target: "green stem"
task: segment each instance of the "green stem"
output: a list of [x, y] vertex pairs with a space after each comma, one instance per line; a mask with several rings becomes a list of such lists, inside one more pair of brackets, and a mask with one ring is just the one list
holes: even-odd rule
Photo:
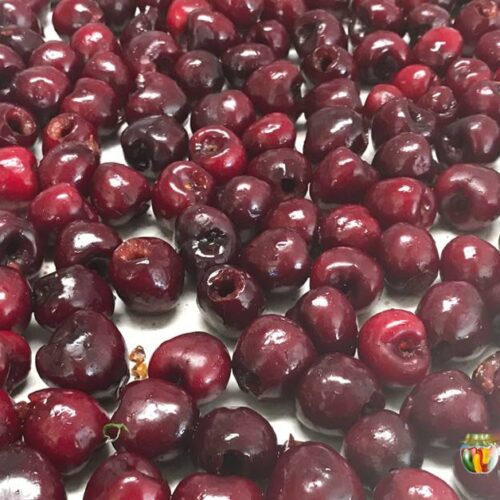
[[[106, 443], [112, 443], [116, 441], [120, 436], [122, 431], [130, 432], [125, 424], [121, 423], [113, 423], [111, 422], [104, 425], [102, 430], [104, 438], [106, 439]], [[115, 431], [115, 435], [113, 436], [109, 434], [110, 429], [111, 430]]]

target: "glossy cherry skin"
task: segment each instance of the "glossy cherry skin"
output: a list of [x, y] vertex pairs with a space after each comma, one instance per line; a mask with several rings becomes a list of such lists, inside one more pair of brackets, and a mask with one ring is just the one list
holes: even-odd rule
[[459, 31], [450, 27], [438, 27], [430, 30], [421, 37], [413, 48], [413, 57], [419, 63], [427, 65], [438, 73], [444, 72], [452, 61], [461, 55], [463, 47], [463, 39]]
[[324, 250], [339, 246], [345, 246], [357, 248], [371, 255], [377, 255], [381, 234], [380, 224], [370, 214], [366, 208], [360, 205], [344, 205], [323, 214], [320, 220], [318, 230], [318, 240], [321, 247]]
[[491, 337], [491, 326], [484, 302], [475, 288], [467, 282], [459, 281], [449, 281], [434, 285], [425, 293], [418, 306], [416, 313], [425, 324], [429, 343], [434, 359], [438, 362], [445, 362], [452, 359], [467, 359], [479, 356], [483, 352]]
[[359, 357], [373, 372], [377, 378], [383, 385], [392, 387], [413, 386], [422, 380], [430, 371], [431, 360], [426, 331], [424, 324], [417, 316], [407, 311], [399, 309], [388, 309], [373, 316], [364, 323], [359, 334]]
[[152, 191], [152, 206], [157, 220], [163, 225], [172, 230], [176, 218], [183, 213], [186, 208], [196, 204], [211, 204], [215, 196], [215, 182], [212, 176], [205, 170], [193, 162], [185, 161], [173, 162], [165, 168], [153, 186]]
[[347, 460], [359, 476], [363, 483], [372, 488], [389, 472], [394, 469], [400, 469], [406, 467], [421, 467], [423, 460], [423, 455], [407, 423], [403, 421], [397, 413], [387, 410], [383, 410], [363, 417], [350, 428], [345, 437], [343, 445], [343, 450]]
[[30, 66], [51, 66], [65, 74], [71, 81], [75, 80], [80, 74], [82, 67], [82, 62], [78, 54], [65, 42], [57, 40], [51, 40], [44, 43], [34, 50], [31, 55], [29, 61]]
[[242, 250], [240, 256], [240, 265], [256, 279], [267, 292], [284, 292], [298, 288], [304, 284], [309, 274], [310, 266], [310, 260], [307, 244], [297, 232], [291, 229], [283, 228], [266, 230], [249, 242]]
[[170, 33], [152, 30], [139, 34], [132, 38], [123, 51], [123, 56], [126, 63], [134, 76], [156, 71], [160, 73], [169, 73], [180, 55], [180, 49]]
[[492, 326], [493, 330], [495, 334], [500, 334], [500, 281], [481, 294], [485, 303], [491, 318]]
[[263, 500], [263, 493], [257, 484], [250, 480], [242, 477], [234, 476], [222, 477], [215, 475], [204, 473], [194, 473], [184, 478], [178, 485], [172, 496], [172, 500], [190, 500], [194, 498], [201, 499], [207, 499], [211, 496], [225, 500]]
[[353, 58], [349, 52], [341, 47], [329, 45], [320, 45], [304, 57], [301, 64], [301, 68], [305, 75], [313, 84], [317, 84], [328, 81], [335, 78], [354, 78], [357, 74], [357, 70]]
[[300, 198], [306, 195], [311, 177], [311, 166], [309, 162], [302, 154], [295, 150], [290, 148], [277, 148], [268, 150], [254, 158], [248, 165], [247, 173], [270, 183], [273, 188], [273, 194], [278, 201], [293, 198]]
[[348, 78], [336, 78], [329, 81], [321, 83], [309, 90], [303, 100], [303, 107], [307, 118], [313, 113], [325, 107], [342, 106], [346, 106], [351, 108], [358, 112], [361, 112], [362, 106], [358, 87], [353, 81]]
[[454, 121], [458, 114], [459, 108], [458, 102], [450, 88], [445, 86], [433, 86], [423, 95], [417, 100], [417, 105], [424, 109], [435, 114], [437, 126], [446, 125]]
[[84, 62], [88, 62], [93, 56], [99, 52], [113, 52], [118, 53], [120, 50], [117, 39], [109, 27], [102, 23], [88, 23], [81, 27], [73, 33], [70, 44], [73, 49], [80, 56]]
[[36, 171], [36, 159], [31, 151], [23, 147], [15, 146], [0, 148], [0, 209], [4, 210], [15, 211], [23, 210], [35, 197], [38, 192], [38, 183]]
[[294, 230], [305, 240], [308, 245], [314, 244], [316, 240], [318, 227], [319, 211], [318, 207], [310, 200], [303, 198], [293, 198], [280, 202], [277, 206], [267, 213], [263, 225], [264, 229], [288, 228]]
[[460, 115], [467, 116], [477, 114], [484, 114], [498, 121], [500, 117], [500, 113], [497, 108], [500, 107], [500, 83], [492, 80], [485, 80], [471, 83], [460, 98]]
[[105, 276], [107, 275], [107, 270], [109, 261], [114, 250], [122, 241], [116, 232], [107, 225], [98, 222], [76, 221], [69, 224], [61, 231], [55, 244], [54, 261], [57, 269], [68, 267], [76, 264], [80, 264], [92, 269]]
[[110, 288], [106, 281], [93, 271], [80, 265], [74, 265], [36, 279], [33, 285], [33, 308], [36, 320], [42, 326], [50, 330], [56, 328], [71, 314], [81, 309], [88, 309], [111, 316], [114, 310], [114, 297]]
[[348, 247], [336, 247], [322, 253], [314, 262], [311, 269], [311, 276], [310, 285], [312, 289], [324, 286], [330, 286], [345, 294], [356, 310], [362, 310], [376, 303], [381, 295], [384, 286], [383, 281], [383, 271], [379, 264], [372, 258], [359, 249]]
[[304, 2], [301, 0], [271, 0], [265, 2], [262, 17], [264, 19], [273, 19], [277, 20], [285, 26], [290, 31], [293, 27], [296, 20], [305, 12], [306, 8]]
[[434, 189], [439, 212], [445, 221], [454, 228], [460, 231], [472, 231], [486, 227], [500, 216], [500, 174], [494, 170], [483, 166], [471, 164], [457, 164], [444, 171], [438, 178]]
[[118, 388], [127, 382], [129, 375], [125, 342], [120, 332], [110, 320], [100, 313], [90, 310], [78, 310], [69, 316], [60, 324], [51, 337], [48, 343], [40, 348], [36, 355], [36, 363], [37, 371], [45, 382], [51, 385], [67, 389], [77, 389], [100, 399], [115, 397]]
[[171, 34], [179, 41], [184, 41], [185, 36], [188, 23], [189, 15], [194, 11], [198, 9], [211, 9], [211, 4], [204, 0], [173, 0], [169, 6], [166, 13], [165, 22], [166, 27]]
[[112, 444], [119, 453], [125, 451], [139, 454], [149, 459], [162, 460], [169, 460], [176, 457], [187, 448], [189, 436], [196, 424], [198, 416], [198, 411], [192, 398], [182, 389], [168, 382], [154, 378], [147, 379], [130, 383], [123, 389], [118, 408], [109, 421], [116, 424], [125, 424], [129, 431], [121, 432], [119, 436]]
[[400, 177], [379, 181], [370, 188], [365, 198], [365, 205], [370, 212], [379, 222], [383, 229], [399, 222], [406, 222], [420, 227], [429, 228], [433, 223], [437, 212], [436, 201], [432, 189], [416, 179], [405, 177]]
[[386, 178], [395, 177], [410, 177], [425, 181], [432, 180], [435, 174], [436, 166], [432, 156], [432, 150], [428, 141], [420, 135], [412, 132], [405, 132], [391, 138], [378, 149], [372, 162], [374, 167], [378, 170], [382, 177]]
[[395, 500], [399, 498], [405, 498], [409, 500], [423, 500], [430, 495], [441, 500], [459, 500], [459, 498], [452, 488], [444, 481], [438, 477], [424, 470], [413, 468], [401, 468], [390, 472], [380, 481], [374, 491], [374, 500]]
[[[0, 389], [0, 415], [2, 419], [2, 423], [0, 427], [0, 444], [3, 450], [7, 446], [18, 441], [22, 438], [22, 425], [21, 420], [16, 411], [14, 402], [10, 397], [8, 393]], [[1, 485], [0, 487], [0, 493], [1, 491]]]
[[362, 154], [365, 150], [368, 144], [368, 139], [361, 115], [356, 112], [348, 106], [332, 106], [317, 110], [308, 118], [307, 123], [306, 136], [304, 144], [304, 155], [312, 162], [321, 162], [329, 152], [341, 147], [345, 147], [357, 154]]
[[494, 1], [488, 0], [475, 0], [461, 7], [455, 19], [454, 26], [462, 35], [467, 48], [472, 49], [481, 36], [485, 33], [500, 27], [500, 13], [497, 5]]
[[129, 95], [125, 108], [125, 115], [128, 122], [131, 123], [143, 118], [150, 117], [153, 115], [165, 115], [174, 118], [182, 123], [189, 113], [189, 104], [186, 96], [182, 90], [172, 78], [154, 71], [150, 71], [139, 75], [136, 80], [136, 90]]
[[475, 369], [472, 375], [472, 379], [477, 388], [483, 393], [487, 401], [491, 417], [493, 421], [497, 421], [500, 415], [500, 387], [499, 383], [500, 367], [500, 354], [498, 350], [496, 352], [481, 362]]
[[456, 237], [446, 244], [441, 254], [440, 273], [443, 281], [467, 281], [476, 287], [480, 292], [484, 292], [498, 283], [500, 283], [500, 252], [491, 244], [473, 235], [461, 235]]
[[362, 416], [383, 409], [385, 405], [385, 397], [379, 384], [372, 372], [359, 360], [340, 353], [330, 353], [317, 360], [304, 375], [299, 383], [296, 394], [297, 417], [305, 425], [314, 430], [330, 434], [336, 434], [345, 432]]
[[307, 11], [295, 20], [292, 32], [293, 41], [296, 49], [300, 57], [303, 57], [310, 53], [319, 46], [324, 45], [340, 46], [347, 49], [347, 37], [341, 24], [334, 15], [327, 11], [322, 9], [312, 9]]
[[22, 333], [28, 325], [30, 321], [32, 310], [32, 303], [31, 290], [28, 283], [21, 273], [14, 269], [9, 267], [0, 266], [0, 330], [11, 330], [15, 332]]
[[34, 31], [29, 29], [16, 26], [8, 26], [0, 28], [0, 43], [8, 46], [14, 50], [23, 60], [27, 64], [33, 51], [45, 42], [42, 36]]
[[287, 313], [288, 317], [302, 326], [320, 353], [338, 352], [353, 355], [356, 350], [358, 329], [357, 328], [355, 311], [346, 297], [340, 292], [330, 286], [322, 286], [306, 292]]
[[241, 43], [227, 50], [224, 54], [222, 60], [225, 75], [233, 87], [238, 89], [243, 87], [246, 81], [255, 70], [262, 66], [265, 66], [275, 61], [276, 57], [272, 49], [268, 46], [261, 43]]
[[497, 30], [490, 31], [481, 36], [481, 37], [477, 43], [474, 52], [474, 56], [483, 61], [493, 70], [497, 70], [499, 66], [498, 61], [498, 55], [500, 51], [500, 29], [495, 29]]
[[120, 297], [131, 311], [142, 314], [155, 314], [167, 312], [176, 306], [184, 285], [184, 264], [178, 254], [167, 242], [155, 237], [130, 238], [114, 249], [109, 268], [109, 274], [114, 287]]
[[256, 156], [266, 151], [281, 148], [293, 148], [295, 144], [296, 134], [295, 126], [292, 120], [286, 115], [282, 113], [270, 113], [262, 117], [249, 126], [244, 132], [242, 136], [242, 140], [246, 150], [250, 156]]
[[189, 158], [204, 168], [214, 177], [217, 182], [221, 184], [226, 182], [234, 176], [242, 174], [246, 168], [247, 164], [247, 156], [243, 145], [240, 139], [231, 131], [225, 127], [216, 125], [211, 125], [197, 130], [189, 140]]
[[279, 60], [259, 68], [253, 72], [247, 80], [243, 89], [251, 100], [258, 111], [263, 114], [275, 112], [281, 112], [295, 118], [300, 114], [300, 109], [301, 90], [304, 84], [299, 67], [286, 60]]
[[239, 242], [233, 225], [228, 217], [222, 212], [212, 207], [205, 205], [193, 205], [185, 210], [177, 219], [175, 229], [175, 239], [176, 245], [188, 271], [198, 276], [212, 266], [230, 263], [235, 260]]
[[346, 147], [339, 147], [329, 152], [313, 172], [311, 187], [311, 198], [317, 203], [323, 205], [354, 203], [362, 201], [366, 193], [371, 186], [379, 180], [379, 176], [376, 170], [374, 169], [357, 155]]
[[127, 22], [133, 18], [136, 10], [136, 0], [99, 0], [98, 3], [104, 13], [105, 20], [107, 25], [116, 32], [121, 32]]
[[232, 20], [235, 25], [239, 28], [245, 28], [250, 27], [258, 21], [264, 7], [264, 0], [216, 0], [212, 2], [214, 7]]
[[62, 480], [56, 468], [41, 454], [22, 443], [15, 443], [0, 449], [0, 496], [7, 498], [13, 498], [17, 496], [21, 498], [29, 498], [33, 500], [44, 500], [48, 498], [55, 500], [66, 500], [67, 498]]
[[403, 97], [401, 90], [393, 85], [389, 84], [377, 84], [372, 87], [366, 98], [363, 110], [364, 117], [370, 121], [378, 110], [386, 103], [391, 100], [398, 97]]
[[23, 28], [27, 28], [39, 33], [43, 31], [41, 27], [40, 22], [33, 10], [25, 3], [18, 0], [5, 0], [0, 6], [0, 26], [6, 26], [15, 25]]
[[214, 400], [226, 389], [231, 373], [231, 358], [224, 344], [214, 336], [204, 332], [192, 332], [176, 336], [160, 344], [154, 352], [150, 360], [148, 372], [150, 377], [157, 378], [170, 382], [184, 389], [193, 399], [198, 404], [204, 404]]
[[340, 500], [365, 500], [365, 494], [361, 482], [351, 467], [343, 457], [327, 444], [310, 441], [290, 448], [285, 453], [281, 455], [271, 476], [266, 496], [267, 500], [328, 500], [332, 498]]
[[31, 367], [31, 350], [29, 345], [25, 339], [17, 333], [7, 330], [0, 330], [0, 387], [9, 393], [25, 382]]
[[[204, 50], [193, 50], [181, 55], [174, 66], [173, 73], [177, 81], [189, 98], [194, 99], [198, 99], [208, 94], [217, 92], [221, 90], [224, 84], [224, 73], [222, 65], [218, 58], [213, 54]], [[231, 50], [230, 48], [227, 53]]]
[[259, 316], [264, 309], [265, 301], [264, 293], [253, 277], [241, 269], [228, 265], [212, 266], [202, 275], [198, 283], [197, 292], [197, 303], [205, 320], [215, 329], [226, 336], [235, 338]]
[[25, 68], [25, 64], [19, 55], [14, 50], [7, 46], [2, 44], [0, 47], [0, 76], [2, 80], [0, 84], [0, 97], [3, 101], [12, 99], [12, 83], [16, 74]]
[[239, 338], [232, 359], [233, 372], [240, 389], [251, 394], [260, 399], [274, 399], [292, 396], [299, 379], [316, 358], [316, 349], [304, 330], [292, 320], [279, 315], [269, 314], [256, 319], [243, 333]]
[[[83, 467], [95, 451], [104, 444], [103, 429], [104, 425], [108, 423], [108, 418], [105, 412], [93, 398], [81, 391], [57, 388], [40, 390], [29, 394], [23, 429], [23, 434], [26, 444], [46, 456], [59, 471], [64, 474], [73, 474]], [[51, 436], [50, 440], [46, 439], [47, 435]], [[80, 438], [84, 435], [85, 439]]]
[[456, 447], [466, 433], [480, 433], [487, 432], [490, 422], [486, 401], [484, 397], [465, 373], [456, 370], [434, 372], [428, 375], [411, 391], [401, 406], [400, 414], [415, 432], [417, 438], [420, 442], [430, 445]]
[[[36, 139], [38, 131], [35, 117], [28, 111], [22, 107], [7, 103], [0, 103], [0, 146], [16, 146], [29, 147], [33, 145]], [[9, 85], [9, 89], [13, 88]]]
[[452, 62], [448, 68], [444, 78], [444, 84], [451, 88], [454, 94], [457, 98], [461, 97], [471, 84], [484, 80], [491, 80], [493, 73], [485, 63], [479, 59], [471, 58], [458, 58]]
[[381, 235], [378, 254], [378, 259], [384, 270], [386, 284], [392, 289], [404, 294], [415, 294], [424, 292], [436, 279], [439, 268], [439, 255], [433, 238], [425, 229], [406, 223], [397, 223], [385, 230]]
[[452, 164], [466, 162], [488, 163], [493, 161], [497, 158], [500, 151], [500, 128], [494, 119], [482, 114], [475, 114], [457, 120], [449, 124], [443, 129], [439, 133], [435, 143], [436, 151], [439, 160], [446, 164]]
[[444, 8], [435, 4], [426, 2], [417, 5], [408, 12], [406, 20], [406, 28], [412, 42], [416, 42], [421, 36], [431, 29], [439, 27], [447, 26], [451, 24], [450, 17], [450, 13]]
[[89, 147], [87, 143], [75, 141], [60, 144], [51, 149], [43, 158], [40, 163], [38, 169], [38, 176], [41, 190], [47, 190], [52, 187], [62, 183], [72, 185], [83, 195], [87, 195], [90, 189], [93, 175], [99, 164], [99, 153]]
[[[147, 210], [150, 197], [150, 189], [146, 179], [142, 174], [125, 165], [117, 163], [102, 163], [97, 169], [93, 177], [90, 192], [90, 197], [93, 205], [103, 220], [108, 224], [115, 226], [126, 224], [135, 217], [141, 215]], [[115, 185], [120, 185], [121, 189], [117, 190]]]
[[56, 116], [49, 121], [42, 133], [43, 149], [44, 156], [58, 145], [73, 142], [83, 143], [98, 156], [100, 151], [99, 141], [95, 127], [86, 120], [77, 114], [73, 113], [63, 113]]
[[359, 72], [360, 78], [367, 83], [389, 82], [397, 71], [408, 64], [411, 59], [411, 53], [410, 49], [406, 43], [398, 34], [387, 31], [376, 31], [365, 36], [354, 52], [354, 59]]
[[[91, 476], [88, 482], [84, 493], [83, 500], [105, 500], [111, 497], [123, 500], [124, 497], [119, 495], [115, 497], [114, 495], [127, 493], [127, 490], [123, 490], [123, 482], [131, 483], [134, 485], [143, 481], [142, 485], [146, 491], [140, 488], [139, 489], [144, 496], [139, 496], [137, 500], [145, 500], [150, 497], [153, 500], [170, 500], [170, 491], [167, 483], [162, 478], [161, 472], [151, 462], [137, 454], [126, 452], [122, 452], [110, 456], [97, 467]], [[139, 491], [133, 491], [137, 496]], [[129, 498], [133, 493], [129, 492]], [[148, 498], [147, 494], [152, 495]]]
[[262, 43], [270, 47], [273, 51], [276, 58], [286, 58], [290, 48], [290, 38], [287, 30], [282, 23], [275, 19], [273, 19], [260, 21], [250, 28], [246, 34], [246, 42]]
[[103, 135], [107, 135], [114, 131], [119, 122], [119, 100], [115, 92], [111, 86], [103, 81], [92, 78], [80, 78], [75, 84], [73, 91], [64, 98], [60, 108], [62, 112], [71, 112], [79, 114], [93, 125]]
[[18, 270], [27, 276], [31, 276], [39, 270], [43, 261], [44, 246], [44, 241], [41, 234], [36, 230], [30, 221], [11, 212], [0, 210], [0, 265], [11, 267]]
[[192, 438], [191, 449], [191, 456], [195, 465], [210, 473], [225, 476], [235, 475], [253, 478], [267, 476], [274, 465], [278, 455], [278, 449], [275, 432], [267, 420], [254, 410], [246, 407], [225, 408], [221, 407], [213, 410], [201, 418]]
[[373, 116], [372, 131], [372, 138], [376, 147], [378, 147], [388, 140], [404, 132], [413, 132], [429, 140], [435, 135], [436, 118], [433, 112], [424, 109], [418, 106], [407, 98], [401, 97], [396, 97], [386, 102]]
[[52, 22], [57, 33], [62, 37], [69, 37], [82, 26], [92, 22], [99, 22], [103, 20], [104, 14], [99, 5], [95, 0], [60, 0], [54, 9], [52, 15]]

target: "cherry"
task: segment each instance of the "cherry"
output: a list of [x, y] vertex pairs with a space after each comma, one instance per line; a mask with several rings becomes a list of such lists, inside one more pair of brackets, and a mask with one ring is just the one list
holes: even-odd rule
[[99, 5], [103, 11], [106, 22], [115, 32], [121, 32], [127, 22], [133, 18], [136, 8], [136, 2], [133, 0], [98, 0]]
[[100, 52], [111, 52], [118, 53], [120, 49], [116, 38], [109, 27], [102, 23], [88, 23], [81, 27], [73, 33], [70, 44], [73, 49], [81, 58], [84, 62], [88, 62], [93, 56]]
[[407, 14], [406, 23], [406, 27], [409, 35], [412, 42], [415, 42], [428, 31], [434, 28], [443, 27], [447, 26], [451, 24], [450, 13], [444, 8], [436, 4], [424, 2], [414, 6]]
[[221, 407], [213, 410], [201, 418], [194, 433], [191, 445], [191, 456], [195, 465], [210, 473], [224, 476], [233, 475], [255, 478], [269, 475], [277, 459], [278, 451], [276, 436], [273, 429], [267, 420], [254, 410], [246, 407], [225, 408]]
[[36, 355], [36, 364], [37, 370], [43, 380], [55, 386], [67, 389], [77, 389], [100, 399], [114, 398], [118, 388], [128, 380], [129, 375], [125, 342], [120, 332], [110, 320], [100, 313], [90, 310], [79, 310], [68, 316], [59, 326], [52, 335], [48, 343], [40, 348]]
[[[95, 451], [104, 444], [103, 427], [108, 423], [108, 418], [105, 412], [93, 398], [81, 391], [66, 389], [43, 389], [30, 394], [23, 427], [23, 434], [26, 444], [46, 456], [55, 467], [63, 474], [73, 474], [85, 465]], [[47, 435], [51, 435], [51, 439], [47, 439]], [[81, 435], [86, 436], [83, 441]]]
[[438, 73], [445, 72], [450, 63], [461, 55], [463, 47], [463, 39], [460, 32], [453, 28], [449, 27], [438, 27], [430, 30], [421, 36], [413, 48], [413, 56], [418, 63], [425, 64]]
[[394, 77], [392, 83], [399, 88], [405, 97], [415, 100], [422, 96], [429, 88], [438, 82], [438, 79], [432, 69], [427, 66], [420, 64], [411, 64], [401, 69]]
[[457, 101], [451, 89], [445, 86], [435, 86], [430, 88], [427, 92], [418, 99], [417, 104], [423, 109], [433, 112], [436, 118], [437, 125], [446, 125], [451, 122], [454, 121], [458, 114], [459, 106]]
[[239, 338], [232, 359], [233, 373], [241, 390], [252, 394], [259, 399], [273, 399], [292, 396], [300, 377], [309, 367], [316, 358], [316, 351], [311, 341], [303, 329], [291, 320], [278, 315], [269, 314], [262, 316], [249, 325]]
[[485, 399], [466, 374], [457, 370], [435, 372], [428, 375], [411, 391], [401, 406], [400, 414], [415, 432], [416, 438], [423, 444], [456, 447], [467, 433], [479, 433], [486, 432], [490, 423]]
[[0, 43], [8, 46], [14, 50], [23, 60], [27, 64], [33, 51], [43, 44], [44, 40], [40, 34], [30, 29], [16, 26], [9, 26], [5, 27], [0, 27]]
[[95, 0], [61, 0], [55, 7], [52, 14], [52, 22], [57, 33], [62, 37], [69, 37], [81, 27], [89, 23], [102, 21], [105, 16], [99, 5]]
[[42, 33], [40, 22], [33, 10], [25, 3], [18, 0], [5, 0], [0, 6], [0, 26], [8, 26], [13, 25], [30, 29], [38, 33]]
[[214, 400], [223, 393], [228, 383], [231, 372], [231, 358], [224, 344], [214, 336], [204, 332], [191, 332], [177, 336], [160, 344], [153, 353], [149, 366], [149, 377], [158, 378], [177, 385], [185, 390], [197, 404], [204, 404]]
[[331, 447], [326, 444], [311, 441], [292, 447], [281, 455], [272, 473], [266, 496], [267, 500], [303, 500], [315, 498], [319, 500], [326, 500], [330, 498], [357, 500], [364, 500], [365, 494], [361, 482], [353, 470], [344, 458]]
[[361, 361], [341, 353], [330, 353], [317, 360], [304, 375], [299, 383], [296, 395], [297, 417], [305, 425], [314, 430], [331, 434], [346, 432], [361, 416], [375, 412], [384, 408], [385, 404], [385, 398], [381, 388], [374, 375]]
[[363, 482], [371, 488], [375, 487], [382, 478], [392, 470], [407, 467], [421, 467], [423, 460], [423, 455], [408, 425], [397, 413], [387, 410], [383, 410], [363, 417], [350, 428], [345, 437], [343, 447], [346, 458]]
[[19, 55], [11, 48], [5, 45], [0, 45], [0, 74], [1, 78], [0, 87], [0, 95], [3, 100], [11, 100], [13, 91], [12, 84], [16, 74], [25, 68], [25, 64]]
[[[0, 496], [11, 499], [13, 495], [34, 500], [44, 500], [48, 498], [55, 500], [66, 500], [66, 494], [62, 480], [57, 470], [43, 455], [22, 443], [15, 443], [0, 449]], [[13, 481], [15, 477], [17, 485], [13, 488]]]
[[372, 258], [357, 248], [345, 247], [336, 247], [322, 253], [314, 262], [311, 269], [311, 276], [310, 285], [312, 289], [324, 286], [330, 286], [337, 289], [345, 295], [356, 310], [361, 310], [369, 307], [377, 302], [383, 290], [383, 271], [379, 264]]
[[116, 429], [122, 429], [112, 444], [117, 451], [136, 453], [148, 459], [167, 460], [174, 458], [187, 448], [189, 436], [196, 424], [198, 416], [198, 411], [192, 398], [182, 389], [168, 382], [155, 378], [151, 378], [130, 383], [122, 390], [118, 407], [110, 421]]
[[29, 59], [29, 66], [51, 66], [65, 74], [72, 82], [79, 76], [82, 69], [82, 62], [78, 54], [65, 42], [57, 40], [53, 40], [45, 42], [33, 51]]
[[213, 3], [214, 7], [232, 20], [235, 25], [239, 28], [245, 28], [253, 26], [259, 19], [264, 7], [264, 0], [214, 0]]
[[264, 3], [264, 8], [262, 16], [263, 19], [271, 19], [276, 20], [283, 24], [289, 31], [293, 28], [294, 24], [298, 19], [306, 10], [303, 0], [269, 0]]
[[483, 34], [500, 27], [500, 13], [497, 5], [494, 1], [488, 0], [474, 0], [469, 3], [462, 6], [456, 16], [454, 24], [455, 28], [460, 32], [464, 39], [465, 44], [472, 49]]
[[11, 212], [0, 210], [0, 265], [11, 267], [18, 270], [27, 276], [31, 276], [38, 272], [42, 264], [44, 249], [44, 241], [41, 234], [36, 230], [30, 221]]
[[350, 107], [359, 113], [363, 110], [358, 87], [353, 81], [348, 78], [337, 78], [335, 79], [321, 83], [314, 87], [304, 96], [303, 105], [306, 116], [309, 117], [312, 113], [325, 107], [342, 106]]
[[303, 285], [308, 277], [310, 268], [310, 259], [307, 244], [297, 232], [291, 229], [283, 228], [265, 230], [246, 245], [242, 250], [240, 256], [240, 265], [254, 277], [267, 292], [283, 292], [296, 289]]
[[275, 19], [268, 20], [263, 20], [258, 22], [251, 27], [246, 34], [246, 41], [248, 42], [261, 43], [270, 47], [274, 53], [276, 58], [286, 58], [288, 54], [291, 44], [287, 29], [285, 27], [282, 23]]
[[359, 333], [359, 357], [373, 372], [379, 381], [386, 386], [413, 386], [422, 380], [430, 371], [430, 353], [425, 326], [421, 320], [412, 313], [399, 309], [388, 309], [373, 316], [364, 323]]
[[240, 335], [241, 331], [250, 325], [263, 311], [265, 304], [263, 291], [253, 277], [241, 269], [227, 265], [217, 265], [209, 268], [200, 278], [197, 289], [197, 302], [205, 320], [221, 333], [229, 337], [236, 337]]
[[25, 339], [17, 333], [6, 330], [0, 330], [0, 386], [8, 392], [12, 391], [25, 382], [31, 367], [31, 350], [29, 345]]
[[370, 214], [366, 208], [360, 205], [344, 205], [323, 214], [320, 220], [318, 231], [318, 238], [320, 246], [324, 250], [339, 246], [344, 246], [357, 248], [371, 255], [376, 255], [381, 237], [381, 230], [379, 224]]
[[[34, 116], [28, 111], [22, 107], [7, 103], [0, 103], [0, 147], [11, 146], [16, 146], [29, 147], [33, 145], [36, 139], [38, 130]], [[8, 90], [12, 89], [11, 85]]]
[[109, 274], [114, 287], [120, 297], [131, 311], [142, 314], [155, 314], [167, 312], [177, 305], [178, 300], [181, 296], [184, 284], [184, 264], [178, 254], [167, 242], [155, 237], [130, 238], [122, 243], [114, 250], [109, 267]]
[[2, 424], [0, 428], [0, 444], [3, 449], [9, 445], [21, 440], [22, 436], [22, 426], [20, 418], [17, 414], [13, 400], [10, 397], [8, 393], [0, 389], [0, 415], [2, 419]]
[[329, 45], [320, 45], [304, 57], [302, 61], [301, 68], [305, 75], [312, 83], [317, 84], [329, 81], [336, 78], [354, 78], [357, 74], [357, 70], [352, 56], [345, 48]]
[[389, 101], [398, 97], [403, 97], [402, 93], [396, 86], [389, 84], [377, 84], [372, 87], [366, 98], [363, 110], [363, 114], [366, 119], [370, 121], [378, 110]]
[[475, 369], [472, 375], [472, 379], [477, 388], [483, 393], [487, 401], [491, 417], [495, 421], [499, 418], [500, 412], [500, 389], [498, 381], [500, 366], [500, 352], [496, 350], [496, 352], [481, 362]]
[[471, 84], [485, 80], [490, 80], [493, 76], [492, 72], [486, 64], [479, 59], [471, 58], [456, 58], [449, 66], [445, 75], [443, 83], [452, 89], [454, 95], [459, 99]]
[[185, 36], [186, 28], [187, 28], [189, 15], [197, 9], [211, 9], [211, 4], [204, 0], [173, 0], [168, 7], [165, 19], [165, 25], [168, 31], [177, 39], [181, 40]]
[[500, 49], [500, 29], [496, 29], [488, 32], [481, 36], [476, 45], [474, 51], [474, 56], [483, 61], [493, 70], [497, 70], [499, 66], [498, 60], [498, 56]]
[[288, 312], [287, 316], [302, 326], [320, 353], [338, 352], [350, 355], [354, 355], [356, 349], [358, 329], [357, 328], [355, 311], [348, 299], [340, 292], [330, 286], [322, 286], [306, 292]]
[[15, 332], [22, 333], [26, 328], [30, 322], [32, 310], [32, 296], [30, 287], [28, 283], [21, 273], [16, 270], [9, 267], [0, 266], [0, 330], [11, 330]]

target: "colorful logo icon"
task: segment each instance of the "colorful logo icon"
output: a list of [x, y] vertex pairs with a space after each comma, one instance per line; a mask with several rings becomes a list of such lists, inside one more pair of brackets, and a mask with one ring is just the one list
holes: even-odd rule
[[490, 434], [468, 434], [460, 447], [460, 453], [463, 466], [469, 472], [475, 474], [487, 474], [494, 470], [499, 460], [499, 452], [497, 438]]

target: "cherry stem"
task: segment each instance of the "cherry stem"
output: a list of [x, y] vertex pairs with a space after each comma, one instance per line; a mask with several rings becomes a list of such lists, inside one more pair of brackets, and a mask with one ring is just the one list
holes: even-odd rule
[[[128, 428], [125, 424], [121, 423], [114, 423], [110, 422], [110, 423], [104, 425], [102, 431], [107, 443], [112, 443], [116, 441], [120, 436], [122, 431], [130, 432]], [[114, 437], [108, 433], [111, 430], [115, 431], [116, 433]]]

